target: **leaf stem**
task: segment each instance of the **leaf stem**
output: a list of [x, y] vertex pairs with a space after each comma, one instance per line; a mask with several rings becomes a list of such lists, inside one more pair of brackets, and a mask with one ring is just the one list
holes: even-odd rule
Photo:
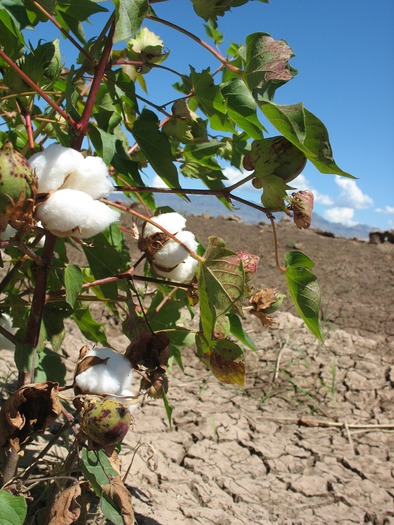
[[179, 26], [171, 22], [149, 14], [145, 17], [151, 20], [168, 26], [184, 34], [199, 44], [206, 49], [212, 54], [225, 66], [230, 70], [241, 77], [242, 70], [228, 62], [226, 58], [213, 48], [207, 43], [198, 37], [194, 34]]

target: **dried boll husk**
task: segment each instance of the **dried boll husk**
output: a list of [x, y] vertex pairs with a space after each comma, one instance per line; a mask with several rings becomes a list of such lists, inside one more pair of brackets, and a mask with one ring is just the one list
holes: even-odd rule
[[99, 396], [86, 396], [82, 402], [80, 427], [86, 435], [94, 444], [106, 447], [117, 444], [123, 440], [127, 433], [133, 421], [133, 417], [130, 412], [127, 403], [112, 399], [97, 397]]
[[18, 230], [23, 229], [27, 229], [33, 224], [33, 218], [34, 204], [37, 191], [37, 177], [26, 159], [18, 152], [13, 147], [12, 142], [6, 141], [0, 151], [0, 231], [4, 232], [9, 225]]

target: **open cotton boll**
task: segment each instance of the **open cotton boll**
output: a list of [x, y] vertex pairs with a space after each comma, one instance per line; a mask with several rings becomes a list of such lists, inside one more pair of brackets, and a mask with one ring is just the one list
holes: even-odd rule
[[[12, 321], [11, 317], [7, 314], [6, 313], [2, 313], [1, 315], [0, 313], [0, 325], [8, 331], [12, 333], [14, 332]], [[0, 349], [3, 350], [15, 350], [15, 345], [7, 338], [4, 335], [0, 334]]]
[[103, 203], [96, 201], [88, 194], [78, 190], [68, 189], [63, 189], [54, 192], [49, 198], [37, 207], [36, 216], [49, 231], [58, 236], [72, 236], [78, 238], [89, 238], [105, 230], [112, 222], [119, 220], [119, 213], [111, 209]]
[[56, 190], [62, 186], [67, 176], [78, 170], [78, 166], [83, 162], [84, 158], [81, 153], [71, 148], [66, 148], [59, 144], [52, 144], [43, 151], [32, 155], [29, 161], [31, 168], [35, 170], [38, 180], [38, 193], [44, 193]]
[[[171, 268], [177, 265], [187, 258], [189, 254], [182, 246], [173, 239], [169, 239], [160, 250], [155, 253], [153, 260], [153, 262], [165, 267], [166, 268]], [[193, 251], [197, 249], [198, 244], [193, 233], [188, 231], [182, 230], [176, 234], [176, 238], [180, 240], [186, 247]]]
[[[112, 394], [116, 396], [122, 395], [133, 395], [131, 390], [133, 379], [133, 372], [130, 362], [122, 355], [109, 348], [96, 348], [88, 351], [84, 357], [84, 359], [90, 356], [96, 356], [102, 359], [108, 359], [104, 364], [96, 364], [75, 376], [75, 386], [79, 388], [82, 394], [95, 394], [99, 395], [108, 394]], [[127, 391], [127, 394], [122, 393]]]
[[[181, 214], [174, 212], [159, 215], [150, 218], [155, 222], [167, 230], [170, 234], [175, 234], [184, 229], [186, 223], [186, 219]], [[144, 227], [143, 233], [143, 237], [147, 237], [156, 233], [163, 231], [149, 223], [146, 223]]]
[[159, 268], [152, 263], [152, 267], [156, 274], [166, 278], [172, 281], [181, 283], [188, 282], [192, 281], [197, 269], [198, 264], [197, 260], [188, 255], [185, 259], [172, 270], [168, 272], [163, 270], [163, 268]]
[[61, 189], [74, 189], [82, 191], [88, 194], [93, 198], [96, 199], [107, 196], [113, 189], [113, 184], [109, 177], [108, 168], [101, 157], [87, 156], [79, 165], [78, 170], [71, 173], [66, 179]]

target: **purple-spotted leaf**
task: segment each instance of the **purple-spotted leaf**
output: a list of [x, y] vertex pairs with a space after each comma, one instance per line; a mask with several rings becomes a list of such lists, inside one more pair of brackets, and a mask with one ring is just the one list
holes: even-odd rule
[[293, 78], [298, 71], [289, 65], [289, 61], [294, 55], [293, 51], [284, 40], [275, 40], [267, 33], [258, 32], [250, 35], [246, 38], [246, 63], [244, 71], [244, 78], [246, 83], [256, 100], [272, 100], [276, 89]]
[[209, 245], [205, 254], [205, 262], [200, 264], [198, 275], [198, 282], [200, 301], [200, 309], [201, 321], [205, 337], [211, 338], [213, 332], [218, 318], [223, 315], [232, 312], [242, 315], [242, 302], [244, 294], [245, 282], [245, 275], [242, 262], [238, 256], [233, 252], [225, 247], [224, 242], [220, 239], [216, 237], [209, 237]]

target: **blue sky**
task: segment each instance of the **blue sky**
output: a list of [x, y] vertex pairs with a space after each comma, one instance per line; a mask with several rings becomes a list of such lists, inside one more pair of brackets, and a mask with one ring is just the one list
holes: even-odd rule
[[[315, 210], [326, 219], [350, 225], [361, 223], [385, 229], [394, 227], [394, 178], [392, 158], [394, 151], [394, 104], [393, 97], [394, 75], [393, 61], [394, 55], [394, 0], [382, 0], [373, 3], [367, 0], [271, 0], [270, 4], [253, 1], [230, 12], [218, 19], [219, 28], [226, 38], [220, 49], [224, 55], [231, 41], [243, 44], [247, 35], [258, 31], [267, 32], [276, 39], [285, 39], [296, 54], [290, 64], [299, 71], [297, 76], [276, 92], [275, 102], [287, 104], [303, 101], [305, 106], [322, 120], [328, 128], [336, 162], [344, 170], [358, 178], [354, 181], [333, 175], [320, 174], [309, 162], [301, 176], [294, 181], [300, 189], [308, 187], [315, 192]], [[164, 65], [188, 73], [190, 63], [199, 71], [209, 66], [214, 70], [219, 63], [196, 43], [159, 23], [147, 22], [148, 28], [160, 36], [170, 54]], [[202, 20], [194, 14], [191, 0], [171, 0], [154, 5], [157, 16], [172, 21], [207, 40]], [[177, 93], [170, 87], [177, 79], [162, 72], [152, 71], [146, 77], [150, 98], [160, 105], [177, 97]], [[259, 203], [260, 193], [249, 186], [241, 195]], [[87, 32], [98, 33], [103, 19], [102, 15], [94, 17], [94, 24]], [[62, 40], [61, 46], [66, 62], [72, 53]], [[233, 180], [240, 176], [232, 169], [227, 169], [226, 174]], [[50, 35], [40, 33], [39, 37], [49, 39]], [[111, 9], [109, 1], [103, 5]], [[260, 120], [266, 125], [262, 114]]]

